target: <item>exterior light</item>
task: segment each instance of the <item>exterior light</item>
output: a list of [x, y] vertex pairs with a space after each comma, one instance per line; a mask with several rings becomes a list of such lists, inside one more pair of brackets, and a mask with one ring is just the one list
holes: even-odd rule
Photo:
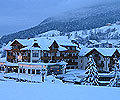
[[18, 56], [18, 59], [21, 60], [22, 60], [22, 56]]

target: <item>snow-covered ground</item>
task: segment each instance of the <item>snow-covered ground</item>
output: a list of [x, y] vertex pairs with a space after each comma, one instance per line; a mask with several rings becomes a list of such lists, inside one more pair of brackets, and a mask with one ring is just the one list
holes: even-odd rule
[[[0, 80], [0, 100], [114, 100], [120, 100], [120, 94], [119, 96], [120, 90], [120, 88], [115, 88], [104, 86], [105, 87], [99, 86], [86, 86], [80, 85], [66, 84], [62, 83], [62, 81], [58, 79], [55, 79], [52, 75], [50, 76], [46, 76], [46, 78], [45, 82], [36, 83], [26, 82], [16, 82], [15, 80], [11, 79], [6, 79], [3, 81]], [[70, 78], [74, 78], [77, 76], [83, 76], [85, 71], [86, 70], [69, 70], [66, 75], [62, 75], [65, 77]], [[0, 73], [0, 79], [4, 79], [2, 76], [11, 77], [21, 78], [24, 79], [31, 80], [31, 76], [22, 74], [21, 73], [18, 77], [18, 74], [12, 73], [8, 74]], [[32, 81], [40, 81], [40, 76], [38, 75], [34, 76], [32, 76]], [[51, 81], [54, 80], [56, 81]]]
[[17, 83], [14, 81], [7, 81], [3, 82], [0, 82], [0, 100], [114, 100], [120, 100], [120, 94], [119, 96], [120, 90], [120, 88], [114, 88], [104, 87], [80, 86], [64, 84], [45, 83], [34, 84], [28, 83]]

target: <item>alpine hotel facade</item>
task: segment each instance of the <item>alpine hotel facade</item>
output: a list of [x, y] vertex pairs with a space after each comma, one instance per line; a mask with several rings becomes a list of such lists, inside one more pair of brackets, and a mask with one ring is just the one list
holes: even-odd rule
[[16, 39], [12, 42], [9, 42], [5, 49], [6, 51], [6, 60], [11, 63], [19, 63], [23, 62], [30, 63], [57, 63], [63, 61], [67, 63], [66, 69], [74, 69], [78, 68], [78, 59], [79, 49], [77, 45], [73, 43], [66, 37], [56, 37], [58, 38], [50, 37], [40, 37], [40, 38], [22, 39]]

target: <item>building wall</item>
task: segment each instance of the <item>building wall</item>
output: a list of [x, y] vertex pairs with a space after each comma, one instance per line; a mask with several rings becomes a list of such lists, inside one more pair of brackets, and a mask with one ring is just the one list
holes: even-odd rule
[[[89, 56], [92, 55], [96, 64], [98, 71], [107, 71], [105, 72], [112, 71], [110, 69], [114, 64], [114, 58], [113, 60], [114, 56], [109, 56], [111, 57], [107, 56], [104, 56], [98, 52], [97, 51], [93, 51], [86, 56], [79, 56], [78, 63], [79, 68], [82, 69], [87, 69], [85, 68], [87, 65]], [[119, 56], [117, 52], [115, 52], [114, 55]]]

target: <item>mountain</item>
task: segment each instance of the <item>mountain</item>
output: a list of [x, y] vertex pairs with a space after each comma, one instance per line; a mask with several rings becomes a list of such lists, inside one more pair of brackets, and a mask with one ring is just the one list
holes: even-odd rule
[[68, 33], [73, 31], [86, 30], [86, 29], [88, 30], [101, 27], [106, 25], [108, 23], [115, 23], [116, 21], [120, 21], [120, 1], [116, 1], [118, 2], [113, 2], [105, 4], [97, 5], [89, 7], [81, 8], [82, 9], [77, 9], [63, 13], [63, 14], [56, 16], [50, 17], [46, 19], [38, 25], [29, 29], [21, 31], [11, 34], [2, 36], [0, 39], [0, 45], [1, 47], [3, 43], [8, 43], [8, 42], [13, 40], [17, 38], [28, 38], [35, 37], [35, 36], [48, 31], [53, 30], [57, 30], [64, 34], [64, 33]]

